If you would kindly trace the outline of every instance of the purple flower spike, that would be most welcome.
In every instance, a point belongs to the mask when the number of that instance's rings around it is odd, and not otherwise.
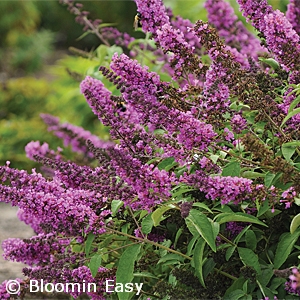
[[[227,45],[237,49],[241,54],[249,55],[257,59],[257,54],[267,50],[260,46],[260,42],[255,36],[248,31],[241,21],[240,22],[235,14],[233,9],[230,4],[222,0],[206,0],[205,7],[208,11],[208,20],[217,30],[220,36],[225,39],[226,46]]]
[[[168,15],[166,9],[161,0],[151,0],[147,1],[143,0],[136,0],[137,9],[138,11],[141,15],[141,19],[142,27],[145,32],[151,32],[154,36],[155,37],[158,29],[161,29],[162,26],[170,23]]]
[[[272,6],[268,4],[267,0],[237,0],[237,2],[240,6],[240,10],[243,11],[243,16],[247,18],[248,23],[250,21],[255,28],[264,34],[265,28],[264,16],[273,12],[273,10]]]
[[[300,62],[300,53],[299,36],[293,28],[291,23],[287,19],[281,11],[277,10],[269,14],[264,17],[265,27],[265,34],[268,47],[274,54],[276,59],[282,64],[287,71],[294,70],[298,69]]]
[[[286,17],[292,25],[294,30],[300,35],[300,0],[290,0],[290,2],[287,7]]]

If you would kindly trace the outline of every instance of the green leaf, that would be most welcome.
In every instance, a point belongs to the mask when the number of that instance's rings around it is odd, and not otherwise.
[[[198,231],[196,229],[192,222],[187,218],[186,217],[185,221],[188,228],[190,232],[193,236],[194,238],[198,238],[200,235]]]
[[[178,240],[183,232],[184,231],[183,228],[179,228],[176,233],[175,239],[174,242],[174,248],[176,249],[177,244]]]
[[[85,253],[88,258],[88,254],[89,255],[92,244],[95,238],[95,235],[93,233],[89,233],[86,240],[85,245]]]
[[[219,160],[219,155],[210,155],[210,159],[214,162],[212,163],[217,163],[218,158]]]
[[[196,272],[197,277],[198,277],[201,284],[205,289],[205,283],[203,277],[203,269],[202,271],[203,265],[203,254],[206,243],[204,239],[200,237],[195,247],[193,258],[194,267]]]
[[[209,208],[206,204],[199,202],[195,202],[194,204],[193,202],[193,207],[196,207],[194,206],[202,208],[206,210],[211,213],[213,213],[211,209],[209,209]]]
[[[149,212],[146,210],[142,210],[137,212],[139,215],[139,220],[138,218],[139,221],[145,217],[145,216],[149,215]]]
[[[268,188],[270,188],[274,179],[276,175],[271,173],[272,172],[268,172],[265,176],[264,181],[265,186]]]
[[[189,187],[190,186],[183,185],[179,185],[181,186],[177,186],[175,190],[174,188],[171,192],[172,192],[172,197],[176,197],[185,193],[186,193],[197,190],[197,189]]]
[[[295,216],[294,217],[292,220],[291,224],[290,225],[290,233],[293,234],[300,225],[300,213]]]
[[[203,269],[202,267],[203,273],[202,271],[203,275],[204,280],[213,270],[216,265],[216,264],[213,259],[213,258],[209,257],[211,258],[206,259],[203,265]]]
[[[287,233],[283,233],[280,238],[275,254],[274,263],[274,267],[275,269],[279,269],[286,260],[290,254],[296,241],[297,241],[300,234],[300,229],[297,229],[293,234]]]
[[[77,253],[78,253],[82,252],[83,248],[82,245],[76,244],[71,246],[72,252]]]
[[[232,300],[235,299],[233,300],[237,300],[245,296],[245,292],[243,290],[237,289],[239,290],[236,290],[232,292],[226,297],[223,299],[230,300],[228,299]]]
[[[237,290],[241,290],[245,281],[246,281],[244,277],[239,277],[238,279],[234,281],[232,285],[227,289],[224,296],[224,300],[226,299],[228,300],[232,300],[236,298],[230,298],[229,295],[233,292]]]
[[[134,277],[142,277],[149,278],[160,279],[151,273],[147,272],[139,272],[137,273],[133,273]]]
[[[98,248],[98,249],[105,248],[109,245],[114,238],[115,236],[112,234],[109,235],[101,242],[97,244]]]
[[[152,213],[151,217],[153,221],[153,224],[155,227],[159,225],[161,221],[165,219],[163,216],[163,214],[167,211],[175,208],[175,206],[171,204],[163,206],[162,206],[157,209]]]
[[[225,166],[222,172],[222,176],[232,176],[230,177],[240,176],[241,166],[240,168],[240,163],[236,161],[232,161],[234,162],[231,162]]]
[[[142,230],[142,232],[145,234],[149,234],[152,230],[154,224],[153,223],[152,217],[152,213],[148,215],[142,220],[141,226]]]
[[[127,283],[131,283],[134,277],[133,273],[134,271],[134,264],[137,258],[141,248],[141,244],[134,244],[136,245],[129,246],[123,253],[119,260],[118,269],[117,267],[116,276],[116,281],[117,283],[121,283],[124,285]],[[118,292],[118,296],[119,300],[126,300],[130,297],[130,293],[124,292]]]
[[[220,224],[216,222],[214,222],[210,219],[208,219],[210,222],[212,226],[214,234],[214,239],[215,241],[220,231]]]
[[[266,286],[274,275],[274,270],[272,266],[271,265],[267,265],[269,266],[261,271],[263,272],[255,278],[260,282],[262,286]]]
[[[169,253],[165,255],[158,261],[157,265],[158,264],[161,263],[165,263],[166,261],[171,260],[177,261],[177,263],[184,262],[185,258],[183,256],[173,253]]]
[[[260,289],[264,296],[268,297],[270,299],[274,299],[274,295],[272,291],[268,288],[260,283],[258,279],[256,282],[258,285]]]
[[[250,250],[254,250],[256,249],[257,241],[255,233],[252,230],[248,230],[245,235],[245,239],[247,248],[252,249]]]
[[[102,24],[98,25],[98,28],[111,27],[119,24],[117,23],[100,23]]]
[[[240,258],[244,264],[244,265],[253,267],[259,276],[260,273],[261,275],[261,268],[258,260],[258,256],[250,249],[246,248],[238,247],[238,251]]]
[[[257,204],[257,208],[258,212],[257,213],[257,217],[260,217],[262,215],[267,211],[268,211],[269,207],[269,203],[268,201],[264,201],[262,204],[262,205]]]
[[[111,46],[107,48],[109,58],[110,57],[111,57],[117,52],[119,55],[123,53],[123,49],[120,47],[115,45],[111,45]]]
[[[279,126],[281,127],[291,118],[297,114],[299,114],[300,112],[300,108],[297,108],[293,110],[294,111],[289,112],[287,116],[283,119],[282,124]]]
[[[204,239],[214,252],[216,252],[216,247],[214,235],[215,235],[215,229],[213,223],[209,221],[209,219],[203,214],[199,211],[194,209],[192,209],[189,214],[189,216],[185,219],[191,222],[191,223],[196,230]]]
[[[248,280],[246,280],[245,283],[244,283],[242,288],[245,293],[246,294],[248,290]]]
[[[194,246],[197,241],[198,237],[196,236],[194,236],[190,241],[188,245],[186,255],[191,256],[192,252],[192,250]]]
[[[76,39],[76,41],[78,41],[82,39],[86,36],[90,34],[92,32],[89,30],[85,32]]]
[[[293,110],[300,102],[300,96],[297,96],[292,102],[290,105],[288,112],[289,114],[292,110],[293,112]]]
[[[292,141],[294,142],[283,143],[281,147],[282,153],[284,157],[287,161],[291,161],[291,158],[295,152],[298,146],[299,148],[300,144],[300,141]]]
[[[102,258],[102,256],[97,254],[93,256],[90,261],[89,266],[92,276],[95,278],[96,275],[100,266],[101,266]]]
[[[251,226],[252,225],[249,225],[246,227],[235,237],[234,242],[235,244],[239,244],[238,243],[244,234],[248,231]]]
[[[222,224],[228,222],[248,222],[268,227],[265,223],[261,222],[259,219],[254,216],[247,214],[238,212],[236,213],[232,212],[234,213],[223,213],[219,214],[216,218],[216,221],[220,224]]]
[[[154,135],[163,135],[166,131],[162,129],[155,129],[153,132]]]
[[[277,70],[279,68],[279,64],[275,59],[271,58],[269,58],[259,57],[258,59],[264,63],[268,65],[275,70]]]
[[[96,54],[98,58],[101,62],[104,61],[105,58],[107,54],[107,46],[102,44],[102,46],[101,44],[98,48],[97,46],[96,53]]]
[[[170,158],[167,158],[161,161],[157,166],[158,169],[160,170],[164,170],[168,171],[173,167],[177,165],[178,165],[178,164],[173,157],[168,157]]]
[[[257,172],[251,171],[246,171],[244,172],[243,172],[241,176],[244,178],[251,179],[259,178],[264,177],[265,177],[265,174]]]
[[[225,257],[226,261],[230,261],[229,260],[236,249],[238,247],[234,246],[230,246],[226,251]]]
[[[119,209],[123,206],[124,202],[120,200],[112,200],[111,205],[112,216],[115,216]]]

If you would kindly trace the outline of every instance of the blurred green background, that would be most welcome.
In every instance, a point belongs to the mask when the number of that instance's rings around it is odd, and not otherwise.
[[[53,150],[62,145],[60,140],[47,131],[46,127],[39,117],[40,113],[49,113],[60,117],[62,122],[68,122],[81,126],[104,139],[108,139],[108,130],[101,125],[91,111],[79,90],[80,79],[88,74],[97,77],[101,77],[98,71],[99,65],[108,65],[111,56],[114,51],[122,51],[117,48],[109,49],[103,46],[99,47],[101,43],[97,37],[91,34],[77,40],[83,34],[82,25],[75,23],[75,18],[67,9],[57,1],[1,1],[0,2],[0,146],[0,164],[4,165],[7,160],[11,160],[11,167],[28,170],[39,165],[26,158],[24,148],[27,143],[33,140],[47,141]],[[102,1],[83,1],[84,9],[90,12],[89,19],[102,19],[104,23],[116,23],[115,27],[137,38],[145,37],[143,33],[133,31],[133,20],[136,13],[136,6],[134,1]],[[180,14],[183,18],[188,18],[194,22],[198,19],[206,20],[206,11],[203,7],[204,1],[194,0],[185,1],[165,0],[164,3],[173,10],[174,15]],[[90,53],[87,58],[79,57],[71,54],[67,49],[72,46]],[[268,1],[275,8],[285,11],[288,1],[278,1]],[[69,148],[64,154],[70,159],[74,157]],[[235,8],[239,16],[238,7],[235,1],[230,1]],[[111,86],[110,82],[106,82],[107,86]]]

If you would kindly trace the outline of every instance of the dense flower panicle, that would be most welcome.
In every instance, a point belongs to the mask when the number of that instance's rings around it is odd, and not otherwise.
[[[278,62],[282,64],[284,68],[288,71],[293,70],[298,70],[300,63],[300,47],[299,43],[300,37],[293,28],[291,23],[287,19],[281,11],[277,10],[272,13],[268,14],[264,16],[265,30],[264,32],[269,49],[271,50],[275,57]]]
[[[230,124],[232,129],[234,133],[240,134],[242,131],[242,130],[246,129],[247,125],[247,121],[239,114],[235,114],[231,119]]]
[[[245,225],[242,225],[238,222],[229,222],[227,223],[226,224],[226,229],[228,236],[229,239],[232,240],[234,238],[244,229]]]
[[[111,92],[107,90],[104,86],[102,82],[89,76],[87,76],[82,82],[80,86],[82,92],[91,108],[94,113],[104,125],[111,127],[110,134],[113,139],[123,139],[127,142],[132,140],[136,133],[135,132],[137,128],[136,121],[139,116],[136,115],[136,112],[129,107],[128,110],[132,113],[121,116],[115,103],[111,98]],[[137,130],[142,130],[139,126]],[[119,79],[117,82],[119,83]]]
[[[235,72],[242,74],[244,74],[248,64],[243,58],[235,57],[236,49],[228,49],[218,35],[215,29],[205,22],[198,21],[193,29],[195,33],[199,38],[201,43],[205,46],[212,60],[210,67],[206,73],[203,94],[199,98],[200,105],[203,110],[203,115],[204,119],[213,114],[216,121],[215,124],[218,128],[220,126],[217,122],[221,122],[223,113],[232,113],[229,107],[230,103],[229,99],[230,93],[234,94],[239,78]]]
[[[252,34],[248,31],[241,21],[238,20],[238,18],[234,12],[234,10],[229,3],[222,0],[207,0],[205,3],[205,7],[208,11],[208,20],[210,24],[214,25],[218,32],[220,36],[225,39],[225,44],[235,48],[242,54],[253,57],[257,59],[258,53],[260,52],[267,51],[260,45],[260,41]],[[244,60],[248,57],[244,56]]]
[[[111,117],[114,121],[115,117],[114,102],[110,99],[111,93],[109,90],[107,90],[102,82],[89,76],[87,76],[80,84],[81,93],[85,96],[89,105],[92,109],[93,113],[98,116],[99,120],[101,120],[104,125],[109,126],[111,125],[110,121]],[[97,109],[101,106],[101,110]]]
[[[43,143],[41,146],[39,141],[33,142],[33,141],[29,143],[28,143],[25,148],[26,156],[31,159],[33,159],[33,155],[37,155],[46,156],[49,150],[49,146],[47,143]]]
[[[128,185],[132,187],[138,198],[134,200],[134,195],[124,203],[135,209],[133,210],[140,209],[152,210],[150,209],[171,196],[170,191],[172,183],[175,182],[175,175],[170,175],[164,170],[159,170],[152,165],[142,164],[141,161],[133,157],[123,149],[113,148],[115,149],[108,149],[108,154],[111,158],[111,164],[116,170],[117,175],[125,181]]]
[[[285,204],[285,208],[287,209],[291,207],[292,203],[296,200],[294,200],[297,195],[297,194],[294,187],[290,187],[290,188],[286,190],[282,193],[280,202]]]
[[[183,202],[180,206],[180,210],[182,218],[187,218],[191,209],[192,209],[193,203],[194,202]]]
[[[4,280],[0,285],[0,299],[3,300],[10,300],[12,296],[7,290],[6,285],[7,284],[9,280]],[[13,279],[18,282],[22,285],[22,284],[24,280],[20,278]],[[11,289],[14,290],[14,289],[17,290],[17,286],[12,286]],[[21,292],[20,290],[17,295],[19,296]]]
[[[94,191],[97,193],[97,197],[91,197],[86,200],[86,204],[95,211],[99,210],[103,210],[107,203],[114,199],[119,198],[120,200],[127,199],[133,195],[133,191],[130,186],[125,185],[123,181],[118,179],[115,171],[108,160],[103,157],[100,159],[99,153],[93,152],[99,161],[100,166],[93,169],[87,166],[79,166],[74,163],[52,161],[48,160],[48,162],[44,160],[43,163],[57,170],[55,173],[56,178],[59,178],[64,185],[69,188],[86,190],[89,192]]]
[[[106,280],[111,280],[115,281],[115,276],[113,275],[109,275],[109,270],[105,268],[101,267],[98,270],[98,274],[97,278],[94,278],[91,273],[90,269],[86,266],[82,266],[78,268],[77,268],[72,271],[72,278],[71,282],[86,284],[90,283],[94,283],[96,287],[96,292],[94,292],[92,288],[91,292],[87,292],[87,295],[91,296],[93,300],[104,300],[108,297],[105,297],[106,291],[105,279]],[[81,291],[76,291],[73,293],[71,293],[72,296],[77,297],[82,294],[82,288],[81,286]]]
[[[143,126],[140,126],[140,123],[143,118],[141,112],[136,110],[131,101],[126,98],[126,112],[120,114],[117,110],[114,103],[109,96],[111,95],[105,88],[102,82],[96,79],[87,76],[81,84],[81,89],[93,111],[96,114],[103,124],[110,126],[110,134],[113,139],[119,139],[121,147],[128,148],[129,143],[131,146],[131,150],[137,153],[144,153],[144,150],[149,155],[155,150],[148,145],[155,147],[171,148],[164,143],[157,140],[153,135],[146,132]],[[159,77],[155,78],[154,82],[150,81],[150,90],[152,87],[154,95],[156,93],[156,89],[154,89],[159,81]],[[131,67],[132,75],[136,73],[134,61]],[[145,83],[147,87],[147,82],[142,84],[138,81],[135,86],[139,86],[140,90]],[[133,75],[133,80],[137,76]],[[124,87],[121,88],[124,92]],[[125,82],[121,84],[128,84]],[[121,74],[127,74],[125,72]]]
[[[192,60],[194,53],[195,47],[190,45],[186,40],[183,33],[179,29],[175,29],[169,24],[164,24],[161,28],[157,30],[157,40],[159,41],[160,45],[165,52],[171,51],[170,59],[170,63],[174,69],[175,74],[174,78],[178,78],[182,76],[184,69],[189,70],[190,73],[197,71]],[[200,62],[196,63],[197,68],[201,69]],[[188,33],[191,35],[193,32],[189,30]]]
[[[300,0],[290,0],[288,5],[287,6],[286,16],[289,21],[292,25],[294,30],[300,35]]]
[[[34,267],[24,268],[23,271],[24,275],[39,281],[43,279],[44,283],[54,283],[52,284],[60,283],[64,284],[64,287],[68,289],[69,294],[76,298],[83,294],[87,294],[91,299],[100,300],[105,300],[107,295],[105,288],[105,280],[111,280],[111,283],[115,282],[115,269],[110,270],[103,267],[99,267],[96,277],[93,277],[89,268],[83,265],[84,261],[83,257],[78,262],[78,257],[70,255],[66,256],[59,261],[52,262],[52,267],[49,265],[43,265]],[[68,287],[68,283],[76,283],[72,289]],[[26,284],[23,288],[25,293],[29,290]],[[76,265],[78,266],[72,269],[67,265]],[[88,285],[92,288],[87,289]]]
[[[265,24],[264,17],[268,14],[272,13],[273,11],[272,5],[268,5],[268,4],[267,0],[237,0],[237,2],[240,6],[240,10],[242,11],[244,18],[245,16],[248,22],[250,21],[254,27],[262,33],[266,32],[265,31]]]
[[[204,123],[193,117],[191,113],[187,112],[183,112],[176,109],[170,109],[158,101],[158,95],[164,85],[160,83],[159,76],[153,72],[147,72],[147,68],[143,68],[135,61],[130,60],[126,55],[122,54],[119,58],[117,54],[114,55],[111,67],[126,85],[122,94],[125,100],[133,106],[139,114],[140,118],[140,123],[148,126],[154,129],[165,128],[171,135],[179,131],[177,137],[177,141],[190,151],[193,147],[202,150],[206,149],[208,145],[212,143],[216,134],[213,130],[212,125]]]
[[[51,230],[56,231],[62,228],[69,234],[76,234],[80,229],[89,225],[88,231],[102,232],[105,230],[100,227],[104,224],[100,216],[96,215],[92,208],[87,205],[91,200],[98,197],[97,193],[93,191],[66,189],[62,186],[60,181],[56,178],[49,182],[34,170],[32,174],[7,167],[0,167],[0,175],[3,183],[9,177],[11,186],[4,185],[0,185],[0,189],[1,193],[0,198],[2,202],[10,203],[14,206],[21,208],[24,212],[34,216],[38,216],[41,224],[50,226]],[[52,214],[54,210],[56,213]]]
[[[175,19],[171,19],[171,23],[172,27],[176,30],[177,28],[183,35],[185,40],[190,46],[195,48],[196,51],[201,49],[201,44],[199,43],[199,39],[196,37],[194,33],[189,30],[190,27],[191,29],[194,25],[190,20],[186,19],[184,19],[180,16],[176,16]]]
[[[212,177],[208,175],[203,171],[198,170],[193,174],[185,175],[182,179],[197,188],[201,191],[205,193],[207,199],[215,200],[220,199],[222,204],[227,204],[231,202],[237,205],[239,203],[246,200],[251,200],[252,184],[252,180],[244,178],[236,177],[230,177],[214,176]]]
[[[43,233],[44,231],[41,226],[39,217],[35,215],[33,215],[19,208],[18,212],[17,213],[17,217],[18,217],[20,221],[24,222],[25,224],[30,226],[37,234]]]
[[[165,7],[163,4],[162,0],[151,0],[147,1],[141,0],[135,0],[137,7],[138,12],[141,14],[141,23],[142,27],[145,32],[151,32],[155,38],[157,30],[161,28],[163,25],[168,24],[170,23],[168,15]]]
[[[300,285],[300,274],[298,269],[297,268],[293,268],[292,271],[292,275],[289,276],[289,278],[292,282],[291,283],[291,288],[295,289],[294,290],[298,289],[299,291]]]
[[[229,97],[229,91],[228,87],[225,83],[228,79],[227,69],[223,67],[221,63],[213,62],[210,67],[206,74],[205,88],[203,93],[205,98],[202,105],[206,112],[213,111],[217,111],[221,114],[227,111],[230,104]]]
[[[295,295],[300,296],[300,287],[296,287],[298,286],[296,285],[294,280],[290,281],[289,281],[285,283],[285,290],[290,294],[291,294]],[[293,280],[294,276],[292,275],[291,275]]]
[[[189,30],[189,26],[192,25],[189,21],[184,21],[181,19],[180,25],[177,21],[171,23],[167,12],[161,0],[152,0],[147,2],[145,1],[136,0],[138,10],[141,14],[141,19],[142,27],[145,32],[151,32],[153,37],[156,42],[165,53],[172,52],[169,61],[174,73],[173,78],[179,78],[184,75],[184,71],[191,74],[193,73],[198,76],[203,73],[200,59],[194,54],[195,50],[195,47],[200,47],[199,41],[194,32]]]
[[[123,33],[121,32],[117,29],[113,27],[105,27],[101,29],[102,36],[107,40],[113,40],[116,45],[126,47],[124,48],[128,48],[128,45],[135,40],[133,37],[132,37],[127,33]]]
[[[13,261],[22,262],[31,266],[37,264],[50,263],[52,259],[52,253],[63,253],[66,251],[66,247],[69,243],[67,240],[67,244],[66,242],[60,243],[52,233],[48,234],[40,234],[31,238],[28,240],[23,240],[16,238],[10,238],[3,241],[2,246],[4,253],[3,255],[4,259]]]
[[[93,157],[93,153],[89,152],[85,142],[87,139],[91,140],[96,147],[103,148],[111,147],[114,143],[110,141],[102,141],[96,136],[92,134],[88,131],[83,129],[82,127],[76,126],[72,124],[67,123],[61,124],[59,123],[59,119],[50,115],[42,114],[40,115],[48,126],[48,131],[53,131],[55,135],[63,140],[65,146],[71,145],[73,151],[75,152],[82,153],[89,157]],[[52,117],[52,122],[51,120]]]

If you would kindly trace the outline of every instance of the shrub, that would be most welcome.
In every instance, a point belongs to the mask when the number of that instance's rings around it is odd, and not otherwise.
[[[20,297],[29,292],[31,279],[40,285],[48,283],[48,290],[57,287],[76,298],[85,292],[93,299],[245,299],[291,299],[300,292],[298,263],[300,230],[299,115],[300,90],[299,1],[291,0],[286,16],[263,1],[237,1],[244,15],[260,33],[260,41],[246,29],[227,2],[220,0],[206,0],[209,23],[198,21],[194,24],[179,17],[174,18],[171,11],[166,9],[160,0],[136,0],[138,12],[135,25],[147,33],[144,40],[133,40],[127,35],[89,20],[81,5],[65,0],[70,10],[77,15],[77,20],[95,33],[107,45],[97,48],[99,57],[110,47],[109,40],[115,37],[116,45],[128,48],[127,53],[114,52],[109,67],[106,60],[101,60],[100,74],[90,74],[80,84],[81,90],[93,112],[104,125],[109,127],[113,142],[105,142],[81,128],[68,124],[63,125],[53,116],[43,115],[44,123],[77,152],[83,154],[84,160],[71,162],[61,156],[60,149],[53,151],[46,143],[32,142],[26,146],[26,156],[44,165],[45,177],[34,170],[30,173],[10,168],[9,162],[1,168],[1,201],[20,207],[19,218],[34,229],[37,235],[28,240],[12,239],[3,242],[4,258],[29,264],[23,271],[28,280],[17,279],[21,284]],[[1,298],[10,298],[3,282]],[[67,284],[80,284],[71,292]],[[87,282],[97,289],[85,290]]]

